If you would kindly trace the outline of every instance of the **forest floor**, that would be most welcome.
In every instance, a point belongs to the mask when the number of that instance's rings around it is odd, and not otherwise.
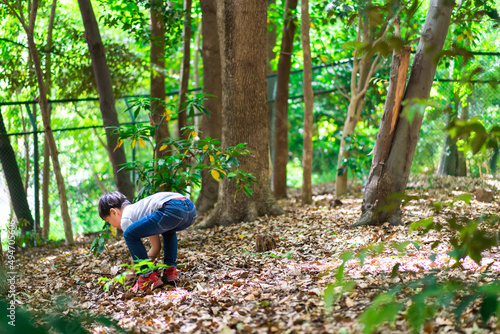
[[[346,228],[359,218],[362,196],[360,192],[343,199],[340,206],[332,207],[331,185],[316,186],[313,205],[301,206],[292,190],[289,199],[279,202],[287,213],[282,216],[263,217],[253,222],[204,230],[191,230],[180,232],[178,257],[180,281],[177,287],[168,285],[153,291],[129,293],[120,284],[106,292],[98,278],[117,274],[126,270],[119,265],[129,261],[129,253],[123,240],[110,239],[107,244],[108,251],[97,258],[88,251],[94,236],[81,237],[75,246],[52,248],[47,246],[34,249],[19,256],[20,272],[17,286],[22,292],[17,296],[26,309],[37,315],[57,310],[66,315],[82,313],[105,316],[116,321],[121,328],[138,333],[337,333],[363,333],[359,317],[378,295],[391,287],[421,278],[433,272],[440,281],[454,278],[482,284],[500,279],[500,249],[495,247],[484,252],[480,266],[468,257],[456,269],[451,266],[454,261],[446,254],[453,248],[449,241],[457,234],[446,228],[440,231],[410,230],[410,223],[431,217],[445,225],[453,213],[473,219],[485,214],[500,213],[499,197],[491,203],[476,201],[473,194],[478,181],[467,179],[447,179],[432,185],[446,188],[409,189],[406,194],[418,196],[403,207],[404,226],[377,226]],[[482,323],[478,302],[465,309],[458,323],[449,309],[439,308],[420,331],[431,333],[481,333],[500,332],[495,315],[486,324]],[[401,251],[389,246],[379,253],[365,258],[362,267],[356,258],[346,262],[345,279],[354,281],[353,289],[340,295],[334,306],[325,308],[325,288],[336,281],[337,268],[342,264],[341,255],[347,251],[357,252],[371,245],[407,242]],[[411,331],[405,319],[406,310],[402,309],[394,320],[377,329],[383,333],[406,333]],[[267,234],[277,241],[276,249],[258,254],[255,249],[255,239],[257,234]],[[94,323],[85,327],[93,333],[114,332],[109,327]],[[437,214],[431,207],[437,201],[449,204]],[[465,193],[473,195],[470,204],[454,199]],[[481,229],[496,232],[499,225],[480,224]],[[403,291],[397,297],[403,299],[413,292]],[[392,272],[396,263],[400,263],[399,272]],[[498,185],[490,182],[489,189],[498,189]]]

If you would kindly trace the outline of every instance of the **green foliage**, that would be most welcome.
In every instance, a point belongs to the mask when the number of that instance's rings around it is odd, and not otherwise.
[[[393,286],[389,290],[378,295],[357,320],[364,326],[364,333],[372,333],[380,326],[385,323],[391,323],[402,313],[412,332],[419,333],[427,321],[434,319],[436,312],[443,309],[453,313],[457,322],[468,307],[473,304],[479,302],[482,321],[484,325],[492,315],[499,315],[498,300],[500,296],[500,282],[496,281],[487,284],[479,283],[467,283],[457,279],[442,281],[434,269],[434,273],[417,280],[407,282]],[[500,220],[500,215],[484,215],[477,219],[455,215],[454,207],[458,201],[470,204],[471,195],[464,194],[459,196],[448,203],[431,203],[432,207],[437,213],[446,208],[450,215],[446,220],[446,224],[438,222],[431,217],[412,223],[410,230],[420,230],[424,234],[433,229],[439,231],[445,229],[453,231],[454,236],[450,241],[452,248],[447,254],[455,260],[453,266],[458,267],[462,265],[462,261],[468,256],[480,266],[483,252],[497,245],[499,233],[489,234],[480,228],[482,223],[496,226]],[[404,253],[409,245],[413,245],[418,251],[420,245],[412,240],[399,243],[395,242],[390,244],[382,243],[378,245],[373,245],[355,254],[347,252],[340,257],[343,261],[335,276],[337,282],[328,285],[324,292],[325,310],[330,313],[335,304],[341,299],[344,293],[352,290],[355,284],[351,281],[345,279],[345,266],[347,261],[355,258],[359,259],[361,268],[366,257],[378,254],[386,247],[390,247]],[[400,275],[398,262],[393,268],[389,277],[393,278]],[[435,248],[441,243],[437,241],[430,247]],[[429,258],[434,262],[436,253]],[[406,200],[418,199],[414,197]]]
[[[139,274],[143,273],[147,273],[163,267],[169,267],[168,265],[162,264],[156,265],[149,259],[146,260],[142,260],[137,262],[132,265],[128,264],[121,264],[120,267],[124,267],[129,269],[124,272],[119,274],[112,278],[104,277],[99,277],[98,283],[104,283],[103,288],[104,290],[109,291],[110,287],[115,285],[120,284],[126,289],[130,288],[124,284],[127,282],[125,281],[126,277],[135,273]]]
[[[94,239],[90,247],[90,251],[96,256],[98,257],[103,253],[105,249],[107,250],[105,243],[110,237],[111,236],[107,233],[100,233],[99,236]]]
[[[11,311],[9,308],[12,304],[3,299],[0,299],[0,332],[5,333],[28,333],[32,334],[59,333],[91,333],[84,328],[99,324],[111,328],[121,333],[125,332],[118,326],[117,322],[109,319],[103,316],[97,316],[89,314],[83,311],[73,312],[69,312],[65,315],[62,315],[62,311],[68,306],[70,299],[62,296],[57,299],[56,310],[61,311],[55,314],[48,311],[44,311],[36,315],[21,309],[17,303],[14,307],[15,309],[14,319],[11,318]]]
[[[165,156],[157,158],[153,155],[152,159],[144,161],[132,161],[125,164],[123,168],[136,173],[137,177],[136,183],[141,187],[137,199],[143,198],[156,192],[160,189],[167,191],[173,191],[185,194],[195,186],[201,186],[201,171],[206,170],[218,181],[224,178],[236,181],[236,188],[235,197],[240,190],[248,195],[252,194],[251,184],[257,181],[255,177],[239,168],[239,157],[252,154],[242,142],[232,147],[222,148],[218,140],[207,137],[200,139],[197,132],[193,126],[184,127],[183,131],[188,135],[188,139],[180,139],[168,138],[162,143],[155,143],[154,138],[158,127],[141,124],[128,124],[116,129],[119,136],[117,147],[122,145],[125,140],[129,140],[133,149],[137,142],[139,147],[146,149],[147,144],[155,153],[157,146],[160,152],[166,152]],[[203,96],[196,96],[187,100],[185,109],[188,114],[194,114],[195,110],[206,112],[202,106]],[[138,115],[141,111],[150,111],[150,99],[137,99],[133,105],[134,114]],[[167,109],[166,120],[171,116],[169,109]]]

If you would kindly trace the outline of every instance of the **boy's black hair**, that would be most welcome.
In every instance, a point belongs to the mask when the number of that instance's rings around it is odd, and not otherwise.
[[[102,195],[99,199],[98,209],[100,217],[104,219],[110,215],[110,209],[117,208],[121,209],[125,205],[130,203],[126,197],[121,193],[117,191],[112,191],[114,192],[109,192]]]

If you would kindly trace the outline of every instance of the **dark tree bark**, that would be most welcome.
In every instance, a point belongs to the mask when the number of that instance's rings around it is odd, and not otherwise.
[[[159,150],[164,140],[170,136],[168,124],[169,116],[165,115],[165,107],[164,103],[166,95],[165,90],[165,29],[163,13],[163,0],[150,0],[151,7],[150,11],[151,21],[151,33],[150,58],[151,62],[150,85],[151,109],[151,121],[157,128],[154,139],[156,144],[155,153],[155,158],[161,158],[167,156],[169,150]]]
[[[303,70],[304,113],[303,150],[303,159],[302,163],[303,169],[302,203],[307,204],[312,204],[312,170],[313,148],[312,138],[313,126],[313,110],[314,98],[312,86],[312,64],[310,43],[309,30],[310,26],[308,0],[301,0],[301,36],[304,61]]]
[[[274,130],[275,134],[274,142],[273,191],[277,199],[287,197],[286,186],[288,154],[288,107],[289,87],[291,64],[291,58],[293,51],[293,40],[296,28],[291,11],[296,10],[298,0],[286,0],[285,5],[283,30],[281,47],[277,73],[277,81],[275,105],[275,126]]]
[[[110,71],[106,61],[104,45],[103,45],[94,12],[90,0],[78,0],[79,5],[85,30],[86,41],[88,45],[93,67],[99,98],[100,108],[103,120],[103,124],[106,129],[107,147],[111,161],[116,185],[119,191],[123,193],[129,200],[133,200],[134,196],[134,188],[128,172],[124,170],[119,171],[122,164],[126,163],[126,158],[123,146],[115,149],[118,136],[108,127],[118,127],[119,123],[115,105],[114,93],[113,92]]]
[[[12,147],[9,139],[1,112],[0,113],[0,160],[7,184],[13,208],[18,221],[24,223],[22,229],[24,233],[29,230],[33,230],[34,222],[29,206],[20,171],[17,162],[14,150]]]
[[[210,227],[216,225],[227,225],[243,221],[253,221],[259,216],[266,214],[279,214],[283,213],[272,194],[269,185],[269,152],[267,114],[266,69],[266,18],[267,0],[254,1],[240,0],[217,0],[218,26],[222,65],[222,143],[223,147],[232,146],[245,142],[254,155],[240,158],[242,169],[253,174],[258,181],[253,187],[254,194],[248,197],[241,191],[235,196],[236,186],[235,182],[224,180],[220,183],[218,204],[208,217],[202,222],[200,227]]]
[[[404,192],[406,187],[424,113],[416,112],[412,120],[406,116],[405,111],[415,99],[428,99],[432,85],[437,66],[439,52],[441,51],[447,34],[454,5],[451,0],[431,0],[414,60],[403,101],[407,101],[407,105],[402,110],[401,103],[397,102],[398,96],[397,92],[403,89],[401,80],[407,74],[399,63],[398,57],[394,56],[391,71],[390,85],[378,136],[375,146],[372,165],[364,195],[361,217],[355,225],[374,225],[388,222],[393,225],[402,225],[400,205],[401,197],[397,195]]]
[[[191,33],[191,14],[192,0],[184,0],[184,13],[185,11],[183,30],[183,59],[181,65],[181,75],[179,95],[178,130],[179,138],[187,139],[190,133],[184,133],[181,129],[187,126],[187,111],[182,111],[185,107],[187,99],[190,68],[190,55]]]
[[[203,113],[200,128],[202,137],[208,136],[215,139],[222,140],[222,95],[221,66],[219,37],[217,29],[217,0],[201,0],[200,3],[202,14],[202,37],[203,79],[203,93],[211,95],[204,102],[204,107],[211,114],[208,116]],[[200,215],[213,208],[218,199],[219,183],[206,171],[202,171],[202,184],[199,196],[196,202],[197,211]]]

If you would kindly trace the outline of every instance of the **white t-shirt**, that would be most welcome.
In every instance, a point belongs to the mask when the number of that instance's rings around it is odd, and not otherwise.
[[[170,192],[159,192],[143,199],[133,204],[128,205],[123,209],[121,221],[121,227],[124,232],[128,226],[129,226],[140,219],[160,209],[163,205],[166,202],[173,199],[185,197],[184,195],[178,193]]]

